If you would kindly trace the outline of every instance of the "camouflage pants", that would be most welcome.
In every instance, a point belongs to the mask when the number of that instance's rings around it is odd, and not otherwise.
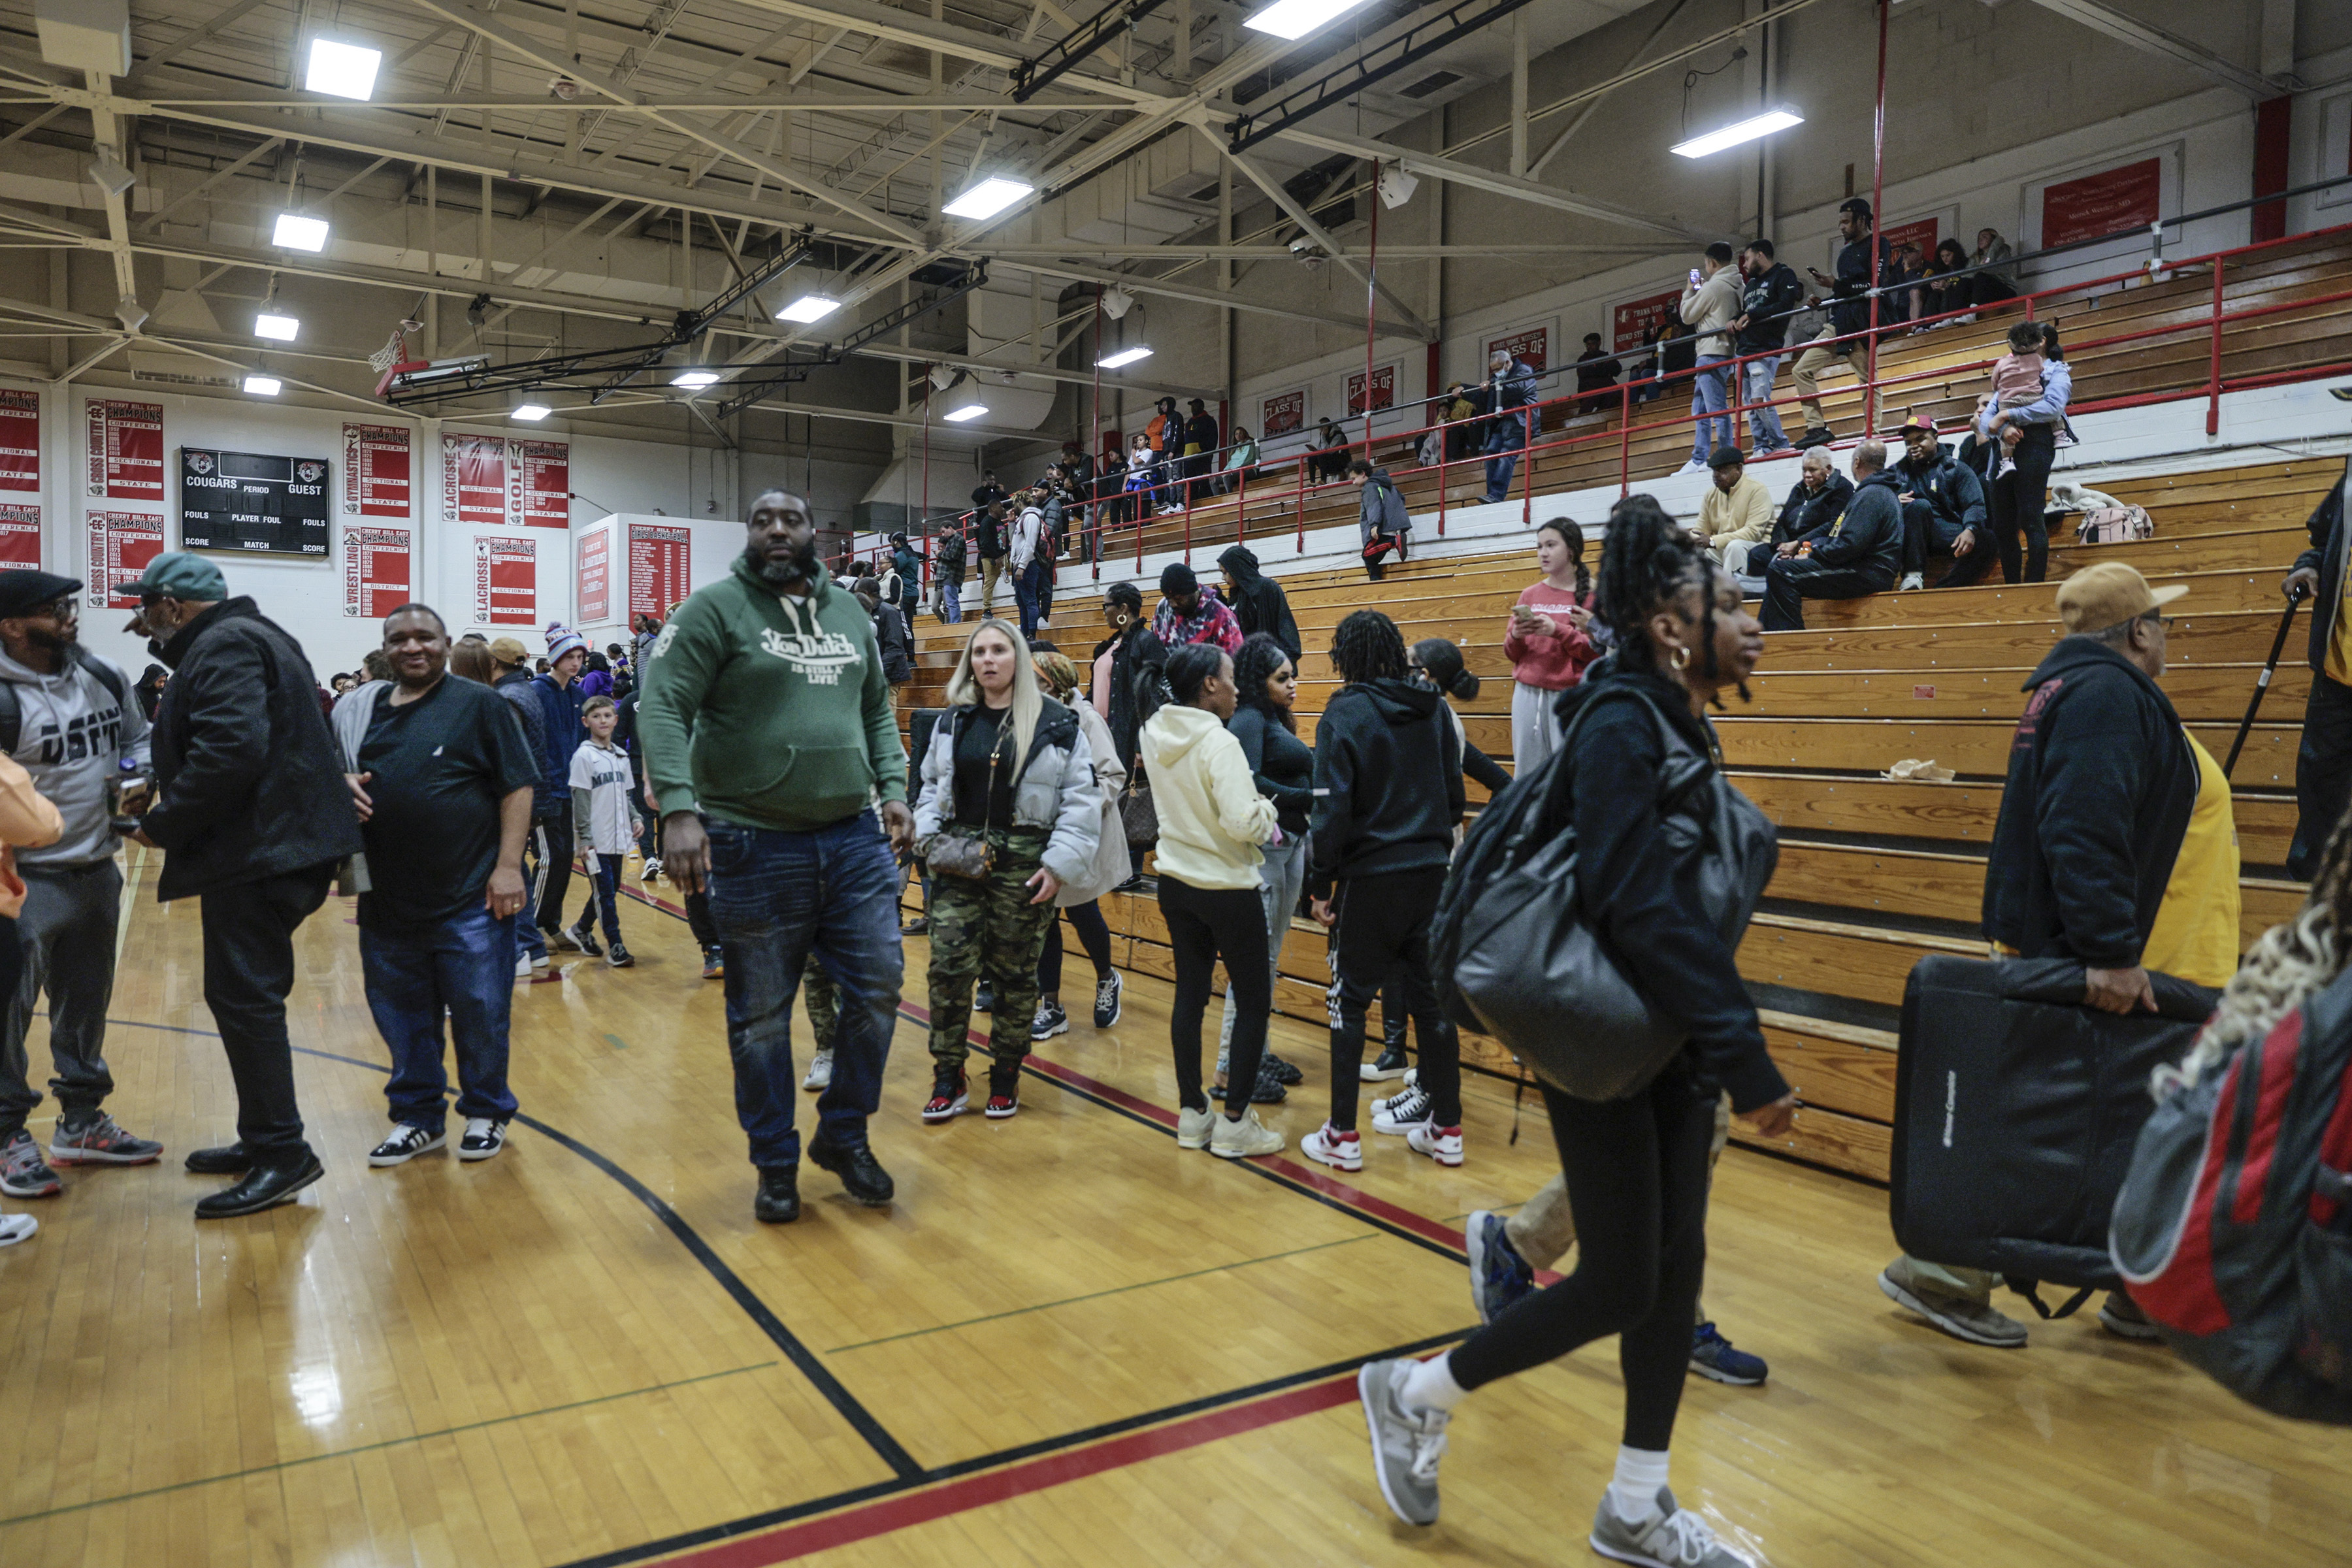
[[[805,962],[803,976],[802,994],[812,1033],[813,1050],[821,1053],[830,1053],[834,1047],[839,1010],[838,993],[831,978],[824,971],[813,948]]]
[[[929,1045],[936,1072],[960,1072],[969,1054],[968,1035],[975,980],[984,973],[996,988],[990,1038],[996,1068],[1014,1072],[1030,1050],[1029,1031],[1038,1000],[1037,966],[1047,930],[1057,912],[1053,903],[1032,904],[1033,891],[1024,884],[1037,872],[1049,834],[1042,829],[991,830],[986,837],[994,849],[994,868],[985,879],[935,875],[931,883],[929,988],[930,1026]]]

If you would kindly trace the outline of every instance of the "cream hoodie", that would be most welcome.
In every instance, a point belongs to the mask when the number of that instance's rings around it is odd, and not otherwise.
[[[14,868],[14,847],[35,847],[55,842],[63,831],[64,823],[57,806],[37,794],[27,772],[12,758],[0,753],[0,916],[12,919],[21,912],[27,889]]]
[[[1139,752],[1148,774],[1160,828],[1156,870],[1192,887],[1208,889],[1255,889],[1261,886],[1259,846],[1276,836],[1277,815],[1274,802],[1259,794],[1240,745],[1213,713],[1200,708],[1171,702],[1160,707],[1139,732]]]

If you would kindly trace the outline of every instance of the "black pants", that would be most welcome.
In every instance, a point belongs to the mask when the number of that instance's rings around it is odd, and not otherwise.
[[[1202,1088],[1202,1020],[1212,992],[1213,965],[1222,957],[1238,1012],[1231,1049],[1226,1114],[1237,1117],[1247,1111],[1262,1062],[1272,1001],[1272,973],[1264,911],[1257,889],[1205,889],[1192,887],[1163,872],[1157,877],[1159,903],[1173,950],[1176,977],[1171,1020],[1171,1041],[1181,1103],[1187,1110],[1201,1110],[1210,1103]]]
[[[1333,1067],[1331,1125],[1341,1132],[1355,1129],[1367,1016],[1371,1001],[1386,985],[1393,987],[1414,1023],[1418,1051],[1418,1083],[1432,1098],[1432,1114],[1438,1127],[1458,1126],[1462,1119],[1458,1035],[1437,1007],[1427,961],[1426,933],[1446,876],[1444,867],[1349,879],[1340,884],[1335,899],[1336,921],[1332,932],[1331,1054]],[[1233,1082],[1242,1082],[1237,1061]]]
[[[1667,1450],[1685,1380],[1705,1261],[1705,1224],[1716,1097],[1701,1091],[1686,1065],[1678,1058],[1642,1093],[1612,1102],[1585,1101],[1542,1088],[1578,1231],[1579,1254],[1575,1272],[1549,1288],[1528,1295],[1453,1352],[1448,1364],[1455,1382],[1467,1390],[1541,1365],[1599,1338],[1617,1334],[1625,1394],[1624,1446],[1653,1451]]]
[[[1915,500],[1901,507],[1904,530],[1903,570],[1907,574],[1924,574],[1927,559],[1931,551],[1948,552],[1963,531],[1962,526],[1947,519],[1930,501]],[[1971,550],[1990,549],[1980,534]],[[1958,557],[1957,562],[1965,562],[1968,557]]]
[[[571,801],[567,798],[554,802],[552,814],[536,820],[544,827],[547,859],[545,879],[536,914],[536,924],[546,933],[555,934],[563,925],[563,907],[572,873],[573,825]]]
[[[1097,984],[1113,969],[1109,932],[1097,901],[1091,901],[1061,911],[1067,916],[1095,969]],[[1038,987],[1043,994],[1058,995],[1064,950],[1060,919],[1049,924],[1038,967]]]
[[[690,931],[697,945],[706,951],[719,944],[719,938],[716,925],[710,912],[707,889],[687,894],[684,902]]]
[[[2010,453],[2016,466],[2010,473],[1986,482],[1989,524],[2005,580],[2011,584],[2046,581],[2048,536],[2045,510],[2048,479],[2055,452],[2055,426],[2039,424],[2027,426],[2019,445]],[[1996,552],[1979,549],[1957,561],[1954,571],[1938,585],[1967,585],[1981,581],[1989,573]],[[2021,550],[2019,536],[2021,530],[2024,538]],[[1992,451],[2003,450],[1995,442]]]
[[[295,1095],[285,1004],[294,979],[293,933],[323,902],[332,880],[333,866],[327,864],[206,893],[201,900],[205,999],[217,1025],[238,1097],[237,1135],[257,1166],[296,1167],[310,1157]]]
[[[1804,598],[1851,599],[1883,592],[1894,586],[1893,578],[1881,567],[1823,566],[1803,557],[1775,557],[1768,569],[1760,624],[1766,631],[1803,629],[1804,624],[1801,600]]]
[[[2286,864],[2290,877],[2307,879],[2315,871],[2320,855],[2352,797],[2352,687],[2314,671],[2298,753],[2296,793],[2299,817]]]

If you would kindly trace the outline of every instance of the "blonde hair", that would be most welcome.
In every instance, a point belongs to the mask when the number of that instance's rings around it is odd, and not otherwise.
[[[1013,653],[1011,712],[1015,743],[1013,756],[1016,762],[1027,756],[1041,713],[1044,697],[1024,641],[1014,626],[993,616],[981,621],[971,634],[945,690],[944,700],[947,706],[979,706],[985,700],[971,668],[971,649],[979,636],[992,630],[1002,635]]]

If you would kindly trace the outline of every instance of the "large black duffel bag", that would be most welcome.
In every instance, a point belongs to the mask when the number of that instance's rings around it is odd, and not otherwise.
[[[1907,1253],[1925,1261],[1993,1271],[2035,1301],[2033,1281],[2086,1291],[2119,1286],[2108,1251],[2109,1218],[2140,1129],[2154,1108],[2147,1087],[2154,1067],[2185,1058],[2219,994],[2163,973],[2150,975],[2159,1012],[2118,1016],[2084,1005],[2084,968],[2074,960],[1972,960],[1940,955],[1924,959],[1909,973],[1902,1012],[1892,1160],[1890,1211],[1896,1239]]]

